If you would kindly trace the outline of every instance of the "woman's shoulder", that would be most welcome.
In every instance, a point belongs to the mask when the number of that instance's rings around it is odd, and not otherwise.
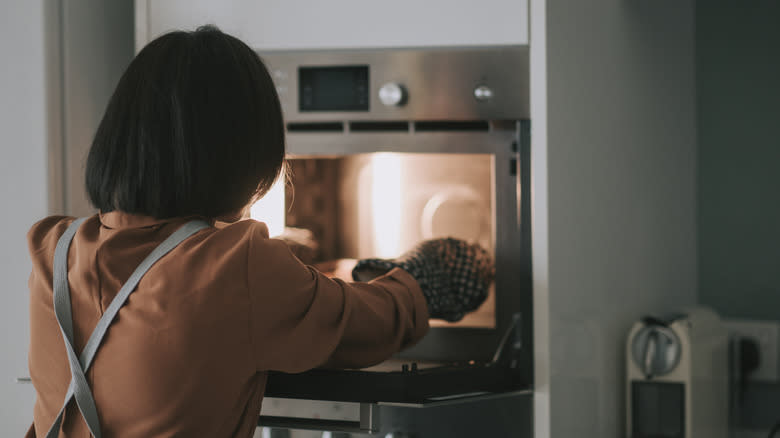
[[[263,222],[252,219],[245,219],[229,224],[223,224],[217,223],[210,237],[221,244],[239,245],[245,249],[250,258],[264,258],[274,255],[279,255],[290,251],[288,245],[283,241],[277,238],[270,237],[268,226]]]
[[[77,218],[69,216],[50,216],[40,220],[31,226],[27,234],[28,247],[32,254],[44,248],[56,245],[57,241],[67,228]]]
[[[216,222],[215,227],[219,233],[225,236],[229,236],[255,238],[269,238],[269,232],[266,224],[252,219],[246,219],[231,223],[224,223]]]

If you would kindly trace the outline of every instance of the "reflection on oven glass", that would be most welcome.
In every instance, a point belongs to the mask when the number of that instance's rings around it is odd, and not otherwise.
[[[373,227],[373,234],[374,256],[382,258],[390,258],[400,256],[400,223],[402,215],[401,190],[401,161],[398,154],[386,153],[378,153],[371,157],[369,174],[371,191],[371,212]]]
[[[485,154],[428,154],[376,153],[322,158],[295,157],[289,160],[291,183],[284,189],[283,184],[266,196],[275,214],[256,206],[252,208],[252,216],[263,221],[281,215],[281,231],[276,232],[305,263],[313,264],[330,275],[350,280],[350,271],[356,259],[374,257],[395,258],[422,240],[446,237],[454,237],[479,244],[493,255],[495,246],[494,169],[494,156]],[[495,327],[495,294],[492,287],[488,299],[480,308],[455,324],[432,320],[434,326]]]
[[[259,200],[250,207],[250,217],[256,220],[263,222],[268,226],[269,234],[272,237],[280,236],[284,232],[285,226],[285,215],[284,211],[285,207],[285,179],[281,176],[266,194]]]

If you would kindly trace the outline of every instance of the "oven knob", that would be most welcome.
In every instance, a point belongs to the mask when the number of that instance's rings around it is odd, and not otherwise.
[[[407,99],[407,92],[404,86],[398,83],[391,82],[385,84],[380,88],[378,93],[380,101],[386,106],[401,106],[405,104]]]
[[[475,98],[479,101],[485,101],[490,100],[493,96],[493,90],[485,85],[478,85],[474,90],[474,94]]]

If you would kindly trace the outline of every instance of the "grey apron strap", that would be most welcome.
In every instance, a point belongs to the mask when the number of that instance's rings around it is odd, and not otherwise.
[[[72,312],[70,294],[67,276],[67,257],[69,248],[77,229],[86,218],[75,220],[60,238],[55,249],[53,281],[53,294],[55,315],[63,335],[72,376],[63,405],[45,438],[56,438],[59,434],[64,411],[71,398],[75,397],[79,409],[86,422],[91,434],[96,438],[101,438],[100,425],[94,400],[85,375],[108,328],[118,312],[141,279],[153,264],[187,238],[201,229],[209,227],[209,224],[201,220],[194,220],[187,223],[174,232],[148,255],[127,280],[103,314],[89,338],[80,357],[76,356],[74,349]]]

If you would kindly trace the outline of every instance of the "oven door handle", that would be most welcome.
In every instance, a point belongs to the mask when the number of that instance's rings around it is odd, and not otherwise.
[[[360,403],[360,416],[359,421],[321,419],[279,416],[260,415],[258,419],[258,426],[262,427],[322,431],[354,433],[376,433],[380,430],[379,407],[376,403]]]

